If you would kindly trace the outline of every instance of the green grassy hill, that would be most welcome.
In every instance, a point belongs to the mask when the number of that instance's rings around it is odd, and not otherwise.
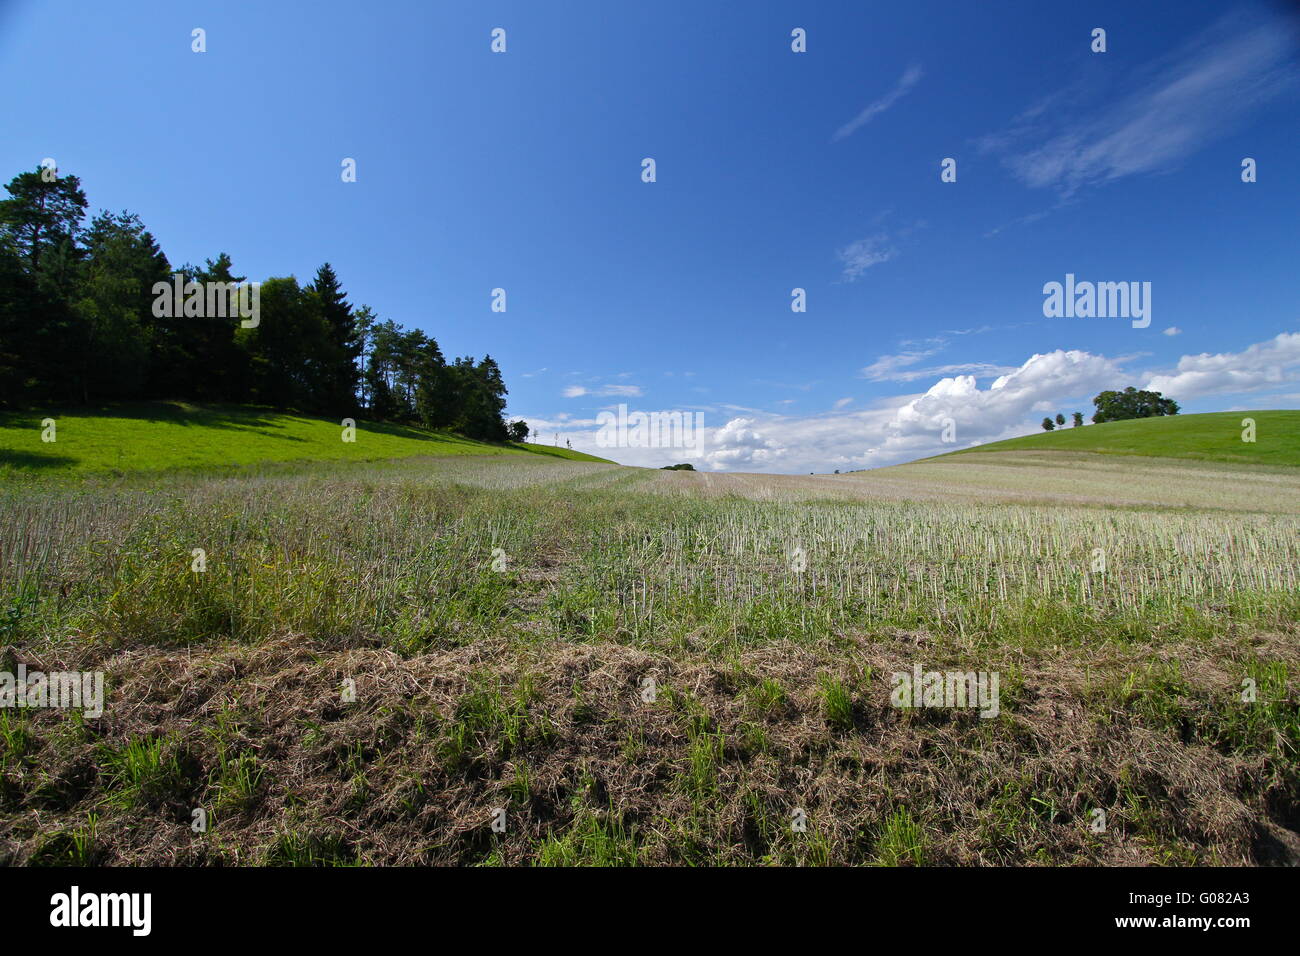
[[[980,445],[936,457],[945,458],[969,453],[1058,451],[1189,459],[1235,463],[1253,463],[1300,467],[1300,410],[1262,410],[1181,415],[1061,428],[1013,439]],[[1255,421],[1255,443],[1242,441],[1243,421],[1246,417]]]
[[[308,460],[370,460],[428,456],[536,454],[582,461],[601,461],[605,459],[551,446],[531,444],[492,445],[474,441],[454,434],[358,420],[354,442],[344,442],[339,421],[244,406],[200,406],[177,402],[121,405],[63,411],[0,413],[0,476],[33,473],[83,474],[148,471]],[[56,419],[56,441],[42,442],[42,419]]]

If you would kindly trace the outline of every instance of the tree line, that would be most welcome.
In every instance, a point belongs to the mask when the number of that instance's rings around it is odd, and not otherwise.
[[[368,306],[353,307],[328,261],[306,286],[290,275],[256,283],[256,319],[233,307],[213,311],[211,290],[248,289],[247,277],[236,275],[230,256],[223,252],[201,266],[172,264],[137,214],[101,211],[86,222],[88,204],[78,176],[41,168],[15,176],[7,185],[8,198],[0,201],[0,407],[23,407],[43,403],[82,405],[105,401],[160,400],[257,404],[335,417],[362,414],[374,419],[452,430],[482,441],[525,440],[528,429],[524,422],[505,423],[506,388],[500,368],[490,356],[446,359],[432,336],[377,317]],[[182,303],[163,292],[165,286],[188,293]]]
[[[1099,423],[1179,414],[1180,408],[1178,403],[1172,399],[1164,398],[1159,391],[1140,390],[1130,386],[1122,391],[1104,390],[1092,400],[1096,410],[1092,417],[1092,423]],[[1065,425],[1065,416],[1059,413],[1054,418],[1045,417],[1040,425],[1048,432]],[[1073,415],[1073,426],[1078,427],[1083,425],[1083,413],[1075,411]]]

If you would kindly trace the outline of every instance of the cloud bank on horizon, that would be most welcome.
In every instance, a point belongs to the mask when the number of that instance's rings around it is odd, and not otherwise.
[[[982,389],[975,374],[942,377],[925,392],[880,400],[861,410],[832,409],[810,416],[786,416],[753,409],[730,415],[724,406],[699,409],[722,423],[705,429],[699,455],[678,448],[601,447],[598,419],[561,418],[535,421],[543,444],[554,435],[578,449],[626,464],[654,467],[686,461],[708,470],[792,473],[880,467],[1030,433],[1043,416],[1082,411],[1088,420],[1092,413],[1091,396],[1129,381],[1185,403],[1204,396],[1253,394],[1300,381],[1300,333],[1281,333],[1269,341],[1255,344],[1237,353],[1184,355],[1172,371],[1129,370],[1135,357],[1108,357],[1074,349],[1035,354]],[[956,444],[943,442],[943,430],[949,421],[955,426]],[[1238,408],[1267,407],[1249,402]]]

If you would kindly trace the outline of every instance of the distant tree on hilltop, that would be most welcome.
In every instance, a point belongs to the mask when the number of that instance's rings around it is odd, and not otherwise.
[[[1102,392],[1092,400],[1097,409],[1091,420],[1096,423],[1172,415],[1178,414],[1179,408],[1177,403],[1171,399],[1163,398],[1160,392],[1140,390],[1130,386],[1121,392],[1110,390]]]

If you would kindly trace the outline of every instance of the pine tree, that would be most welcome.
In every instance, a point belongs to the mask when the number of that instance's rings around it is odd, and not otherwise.
[[[71,307],[83,251],[79,241],[87,201],[76,176],[49,177],[42,171],[20,173],[5,186],[11,198],[0,201],[0,279],[6,287],[0,293],[0,375],[0,399],[17,402],[20,398],[65,401],[84,400],[88,342],[82,322]]]
[[[0,202],[0,230],[10,237],[14,251],[23,262],[29,275],[41,275],[43,262],[59,247],[75,246],[87,206],[87,201],[78,177],[71,175],[47,177],[47,170],[20,173],[6,186],[11,198]]]
[[[357,409],[361,372],[358,361],[362,353],[363,339],[353,310],[341,288],[338,277],[327,261],[321,265],[309,290],[314,297],[317,308],[326,328],[329,353],[323,357],[323,367],[321,371],[323,393],[319,398],[322,409],[336,415],[352,415]]]

